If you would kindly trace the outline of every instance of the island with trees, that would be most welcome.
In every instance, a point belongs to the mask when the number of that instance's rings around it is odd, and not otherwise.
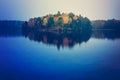
[[[78,30],[76,31],[81,30],[90,30],[92,29],[91,22],[87,17],[82,17],[80,14],[79,16],[72,13],[73,12],[69,13],[63,13],[61,14],[59,10],[57,14],[51,14],[45,15],[47,16],[33,18],[29,19],[29,21],[24,23],[23,28],[27,28],[32,29],[39,31],[65,31],[68,30],[66,31]]]
[[[38,41],[36,42],[41,42],[41,41],[45,43],[46,44],[52,44],[57,45],[58,50],[62,45],[62,47],[67,46],[72,47],[77,43],[82,44],[80,43],[88,41],[91,36],[96,38],[105,39],[105,38],[109,39],[114,40],[118,38],[120,38],[120,20],[113,19],[107,20],[97,20],[91,21],[86,17],[84,17],[80,15],[76,15],[71,12],[72,13],[60,13],[58,10],[58,13],[54,14],[49,14],[45,16],[41,17],[30,18],[29,21],[25,21],[23,25],[22,26],[22,34],[26,37],[27,37],[31,40]]]
[[[68,13],[60,13],[60,11],[59,11],[55,14],[49,14],[45,16],[40,17],[30,18],[29,21],[25,21],[22,28],[25,30],[25,29],[28,30],[44,31],[76,31],[74,30],[79,31],[97,30],[114,30],[119,31],[120,29],[120,20],[113,19],[105,20],[97,20],[91,21],[86,17],[84,17],[80,15],[76,15],[73,13],[72,12]]]
[[[83,42],[87,42],[92,36],[92,38],[105,39],[113,40],[120,39],[120,20],[113,19],[107,20],[97,20],[91,21],[86,17],[84,17],[80,15],[79,16],[72,13],[62,13],[58,12],[57,14],[50,14],[42,17],[38,17],[29,19],[29,21],[0,21],[0,37],[4,36],[7,37],[13,37],[24,36],[24,37],[37,42],[41,42],[48,45],[55,45],[58,49],[66,47],[72,48],[77,44],[81,45]]]

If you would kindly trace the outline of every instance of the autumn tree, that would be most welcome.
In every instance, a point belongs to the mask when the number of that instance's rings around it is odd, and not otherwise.
[[[30,26],[34,26],[35,27],[36,26],[41,28],[45,28],[58,27],[65,28],[78,29],[83,30],[81,29],[88,30],[86,29],[91,29],[91,24],[90,20],[86,17],[82,17],[81,15],[77,16],[79,15],[75,15],[71,12],[72,13],[63,13],[61,14],[59,10],[58,13],[53,15],[51,14],[41,17],[35,18],[34,19],[32,18],[29,20],[28,25]]]

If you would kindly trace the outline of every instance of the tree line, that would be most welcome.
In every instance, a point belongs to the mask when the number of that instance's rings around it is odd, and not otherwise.
[[[85,30],[100,29],[109,29],[116,30],[120,30],[120,20],[111,19],[109,20],[99,20],[91,21],[86,17],[84,17],[80,15],[76,15],[73,13],[72,12],[68,13],[61,13],[59,10],[58,13],[54,14],[49,14],[45,16],[40,17],[30,18],[29,21],[26,22],[22,25],[25,27],[31,29],[40,30],[44,29],[55,30]]]
[[[91,21],[92,28],[95,29],[105,29],[118,30],[116,31],[120,30],[120,20],[112,19],[108,19],[110,20],[99,20]]]
[[[84,17],[80,15],[79,16],[74,14],[75,13],[70,12],[72,13],[63,13],[61,14],[59,10],[57,14],[49,14],[45,16],[41,17],[37,17],[29,19],[28,23],[27,21],[26,24],[26,25],[32,28],[47,29],[57,29],[55,30],[59,29],[64,30],[64,29],[73,30],[73,29],[78,30],[87,30],[92,28],[91,25],[91,21],[86,17]]]

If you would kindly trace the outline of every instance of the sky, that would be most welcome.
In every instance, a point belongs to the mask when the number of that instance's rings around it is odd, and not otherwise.
[[[40,17],[50,13],[53,14],[57,13],[58,11],[66,13],[72,12],[77,15],[81,14],[82,16],[87,17],[91,20],[98,20],[96,19],[104,20],[102,19],[108,20],[106,19],[111,19],[115,18],[116,19],[120,19],[120,0],[0,0],[0,20],[29,20],[29,18],[38,17]]]

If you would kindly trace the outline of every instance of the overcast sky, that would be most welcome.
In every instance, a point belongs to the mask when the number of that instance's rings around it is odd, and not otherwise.
[[[120,19],[120,0],[0,0],[0,20],[27,20],[32,17],[44,16],[45,15],[51,13],[53,14],[58,12],[59,11],[66,13],[72,12],[76,14],[82,14],[80,15],[85,16],[92,20],[101,19],[112,19],[110,18]]]

